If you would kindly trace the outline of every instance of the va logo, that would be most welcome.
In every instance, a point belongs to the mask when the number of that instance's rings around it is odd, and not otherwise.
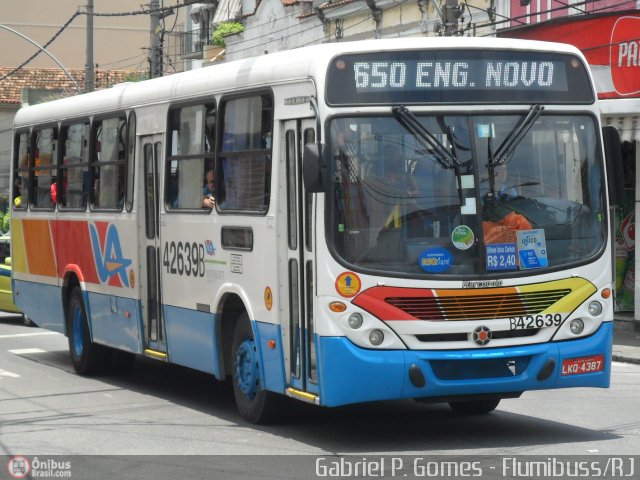
[[[206,240],[205,243],[205,247],[207,255],[212,256],[214,256],[216,250],[214,245],[212,241],[210,240]]]
[[[109,282],[110,285],[129,287],[129,282],[126,270],[132,263],[132,260],[123,258],[118,232],[115,225],[104,222],[98,222],[90,225],[90,232],[95,262],[99,278],[102,283]]]

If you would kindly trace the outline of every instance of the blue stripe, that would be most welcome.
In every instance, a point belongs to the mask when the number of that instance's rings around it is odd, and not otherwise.
[[[261,322],[254,322],[254,332],[256,332],[256,338],[261,360],[261,380],[266,389],[283,394],[286,386],[284,366],[284,358],[282,346],[280,326]],[[269,340],[275,341],[274,349],[269,346]]]
[[[140,340],[142,336],[141,329],[137,320],[138,300],[89,292],[85,297],[85,307],[90,318],[90,328],[93,341],[119,349],[135,353],[142,353]]]
[[[14,301],[21,311],[36,323],[39,327],[61,333],[66,334],[65,325],[65,316],[63,311],[60,291],[59,287],[40,283],[30,282],[14,279],[13,283]]]
[[[164,314],[168,353],[170,362],[213,374],[220,379],[221,370],[217,345],[214,340],[214,329],[215,317],[212,313],[164,305]]]

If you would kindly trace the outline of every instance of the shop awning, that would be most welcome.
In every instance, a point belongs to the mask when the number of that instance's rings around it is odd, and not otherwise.
[[[618,131],[622,141],[636,141],[640,142],[640,116],[603,116],[602,121],[604,126],[614,126]]]
[[[601,110],[602,121],[603,125],[615,127],[619,133],[622,141],[636,141],[640,142],[640,99],[613,99],[609,100],[600,100],[598,104]]]

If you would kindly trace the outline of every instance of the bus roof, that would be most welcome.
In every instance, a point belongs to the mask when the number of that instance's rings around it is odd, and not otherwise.
[[[430,49],[491,49],[536,50],[554,52],[572,53],[585,60],[579,50],[571,45],[538,41],[490,38],[462,37],[411,37],[404,38],[321,44],[244,59],[229,62],[144,81],[119,84],[111,88],[22,108],[16,114],[13,125],[17,128],[116,111],[121,111],[138,106],[151,105],[171,101],[183,101],[208,95],[230,92],[243,88],[254,88],[312,78],[316,80],[319,89],[324,88],[323,78],[326,73],[328,63],[338,54],[375,51]]]

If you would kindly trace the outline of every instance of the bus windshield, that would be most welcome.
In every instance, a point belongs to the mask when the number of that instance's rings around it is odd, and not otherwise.
[[[415,114],[404,107],[404,114],[395,106],[387,116],[336,117],[330,122],[331,184],[329,196],[329,239],[335,253],[354,268],[401,276],[450,275],[507,276],[511,273],[536,273],[586,261],[602,251],[606,236],[606,219],[602,162],[600,158],[595,118],[589,115],[550,114],[535,106],[530,112],[486,115]],[[415,120],[413,127],[406,114]]]

